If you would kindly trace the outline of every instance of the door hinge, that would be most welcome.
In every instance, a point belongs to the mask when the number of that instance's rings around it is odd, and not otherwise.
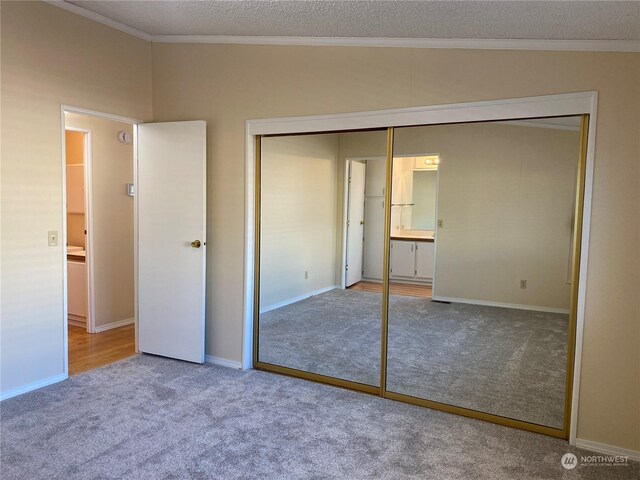
[[[414,275],[417,275],[417,270],[414,270]]]
[[[346,223],[347,228],[348,227],[350,226],[350,222],[348,220]]]
[[[348,177],[348,183],[351,183],[351,177]]]
[[[348,271],[348,265],[345,265],[345,271]]]

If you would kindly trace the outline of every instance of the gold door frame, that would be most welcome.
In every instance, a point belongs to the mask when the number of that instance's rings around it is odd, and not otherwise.
[[[570,428],[575,358],[577,314],[584,204],[589,123],[589,114],[581,114],[580,140],[579,155],[576,179],[576,191],[572,241],[573,255],[571,261],[572,270],[571,275],[572,280],[567,345],[567,357],[563,428],[555,428],[493,414],[388,391],[386,385],[388,326],[390,238],[392,171],[394,136],[395,127],[387,127],[385,206],[385,234],[383,252],[383,282],[381,322],[380,386],[373,386],[258,361],[260,292],[261,160],[261,135],[255,135],[255,225],[253,331],[253,367],[257,369],[287,375],[376,395],[389,399],[429,408],[510,427],[568,440]],[[420,125],[399,127],[406,128]]]

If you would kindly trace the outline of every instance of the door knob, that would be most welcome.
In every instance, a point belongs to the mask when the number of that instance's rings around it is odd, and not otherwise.
[[[200,240],[193,240],[195,241],[191,242],[191,247],[194,248],[200,248],[201,244]]]

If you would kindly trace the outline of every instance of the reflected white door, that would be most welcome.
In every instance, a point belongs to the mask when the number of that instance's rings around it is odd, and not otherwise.
[[[346,275],[345,275],[347,287],[362,280],[363,258],[364,224],[365,181],[366,164],[349,160],[349,169],[347,222]]]
[[[202,121],[138,124],[138,155],[136,192],[138,209],[138,343],[139,351],[199,363],[204,363],[206,227],[206,122]]]

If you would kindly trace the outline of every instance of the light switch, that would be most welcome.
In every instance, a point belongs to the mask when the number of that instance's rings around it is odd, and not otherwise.
[[[57,246],[58,244],[58,232],[56,231],[48,231],[48,246]]]

